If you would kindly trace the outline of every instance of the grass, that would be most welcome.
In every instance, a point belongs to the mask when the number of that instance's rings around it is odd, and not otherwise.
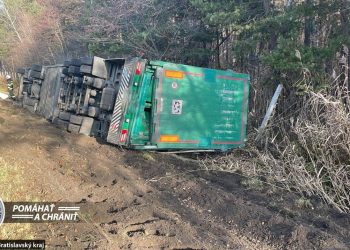
[[[0,85],[0,92],[5,93],[7,93],[8,89],[7,91],[7,86],[2,84],[1,82]]]
[[[26,183],[22,182],[25,178],[25,171],[24,167],[8,161],[1,157],[0,158],[0,196],[4,202],[13,201],[27,201],[32,200],[30,196],[27,192]],[[0,240],[13,239],[34,239],[34,235],[32,229],[32,225],[25,223],[7,223],[0,226]]]
[[[142,155],[142,156],[145,160],[154,162],[155,160],[154,156],[150,153],[148,152],[144,152]]]
[[[4,93],[8,93],[7,84],[7,83],[6,79],[2,76],[0,76],[0,92]],[[13,82],[14,84],[14,92],[16,93],[17,90],[19,86],[19,82],[15,79]]]
[[[0,76],[0,92],[6,93],[8,92],[7,88],[7,84],[5,78]]]
[[[241,184],[246,187],[251,189],[260,190],[260,191],[263,190],[264,186],[263,182],[259,179],[256,177],[252,177],[254,178],[248,178],[242,181]]]

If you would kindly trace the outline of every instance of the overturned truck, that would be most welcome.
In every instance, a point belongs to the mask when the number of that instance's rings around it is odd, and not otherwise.
[[[105,59],[98,57],[88,57],[66,61],[60,65],[46,66],[34,65],[30,68],[22,68],[17,71],[22,75],[21,80],[19,97],[24,107],[43,116],[57,125],[71,132],[78,133],[101,138],[110,143],[135,149],[164,150],[219,150],[224,151],[243,146],[245,141],[248,104],[249,82],[249,76],[229,70],[218,70],[203,68],[160,61],[150,61],[139,58],[127,59],[123,58]]]

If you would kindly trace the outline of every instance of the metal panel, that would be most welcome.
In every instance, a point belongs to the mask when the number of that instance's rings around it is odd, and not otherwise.
[[[45,77],[41,85],[40,98],[38,106],[37,112],[42,115],[47,119],[51,119],[53,116],[54,110],[57,105],[59,90],[62,84],[61,73],[64,65],[56,65],[54,66],[48,66],[44,67]]]
[[[105,59],[98,57],[94,56],[93,63],[92,71],[92,75],[93,75],[100,78],[106,79],[108,75],[107,73],[107,69],[105,63]]]
[[[135,62],[136,61],[132,61],[124,65],[124,67],[121,80],[119,89],[115,103],[111,122],[109,129],[107,138],[107,142],[115,144],[120,144],[120,127],[122,119],[124,115],[125,107],[125,101],[128,96],[128,90],[132,74],[132,70],[134,66]]]
[[[214,149],[225,150],[243,145],[245,140],[249,84],[249,75],[235,73],[231,71],[224,71],[200,68],[190,66],[165,63],[163,71],[159,77],[155,93],[156,107],[154,110],[154,116],[155,130],[152,139],[152,144],[156,144],[160,149]]]

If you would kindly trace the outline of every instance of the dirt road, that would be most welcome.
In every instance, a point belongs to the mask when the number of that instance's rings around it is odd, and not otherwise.
[[[5,171],[10,171],[0,184],[0,196],[7,201],[59,201],[86,202],[92,208],[91,219],[83,223],[69,223],[16,225],[16,232],[9,232],[14,225],[5,224],[0,232],[1,239],[19,237],[26,233],[37,239],[46,239],[49,248],[62,249],[70,248],[75,249],[350,249],[350,216],[338,213],[316,201],[311,201],[311,206],[300,206],[296,195],[279,190],[275,190],[268,186],[259,191],[250,188],[242,184],[246,179],[234,174],[201,171],[197,162],[183,160],[169,155],[124,150],[99,142],[95,139],[62,131],[43,119],[15,106],[11,102],[0,101],[0,174]],[[7,227],[7,234],[1,235]]]

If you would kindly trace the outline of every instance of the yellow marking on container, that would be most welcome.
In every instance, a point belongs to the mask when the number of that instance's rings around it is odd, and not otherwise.
[[[183,73],[185,72],[179,71],[169,70],[165,70],[165,76],[168,78],[172,78],[183,79],[185,74]]]
[[[179,136],[177,135],[161,135],[160,138],[160,142],[178,142],[179,140]]]

